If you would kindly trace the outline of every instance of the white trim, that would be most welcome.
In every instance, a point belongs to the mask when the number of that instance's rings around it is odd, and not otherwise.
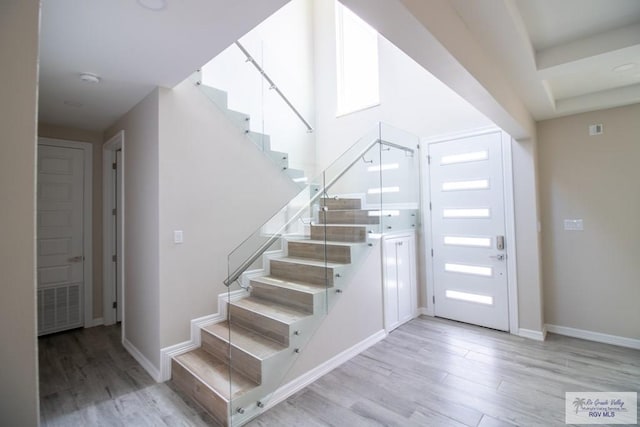
[[[546,337],[546,329],[543,329],[543,331],[540,331],[525,329],[522,328],[517,331],[517,335],[525,338],[532,339],[538,341],[544,341]],[[511,332],[511,333],[516,334],[515,332]]]
[[[423,234],[422,243],[425,260],[426,272],[425,294],[427,299],[423,314],[433,317],[435,316],[435,308],[433,303],[434,297],[434,289],[433,258],[431,255],[433,249],[432,234],[432,221],[431,211],[428,204],[431,203],[430,166],[428,160],[430,154],[428,143],[421,142],[421,147],[426,147],[426,149],[421,148],[420,153],[421,186],[423,184],[421,197],[423,218],[422,226]]]
[[[228,302],[232,302],[242,298],[248,296],[248,292],[242,289],[218,295],[218,313],[205,316],[191,320],[190,333],[190,339],[186,341],[160,349],[160,357],[161,363],[159,377],[159,382],[168,381],[171,377],[171,358],[195,349],[201,347],[201,335],[200,330],[204,327],[213,324],[222,322],[227,319],[227,310]]]
[[[377,343],[386,338],[387,334],[383,329],[379,331],[342,352],[281,387],[276,390],[266,405],[264,411],[272,407],[283,401],[298,391],[302,389],[337,367],[348,361]]]
[[[93,144],[86,142],[65,140],[50,138],[38,137],[38,145],[45,145],[64,148],[79,149],[83,151],[84,174],[83,191],[83,257],[84,305],[83,312],[85,329],[92,326],[94,322],[93,315],[93,267],[92,234],[93,230],[92,226],[93,212],[92,202],[93,192]]]
[[[160,378],[161,378],[160,372],[135,346],[129,341],[125,338],[122,338],[122,345],[132,356],[149,374],[156,382],[161,382]]]
[[[122,149],[122,167],[124,168],[124,131],[122,130],[103,144],[103,242],[103,309],[104,323],[108,325],[116,323],[116,313],[112,306],[112,302],[116,300],[115,277],[113,273],[112,253],[118,253],[120,264],[119,278],[124,290],[124,225],[120,231],[118,249],[112,239],[114,232],[113,221],[106,220],[112,216],[114,193],[112,162],[115,162],[115,154],[117,150]],[[117,302],[121,305],[123,338],[125,328],[124,291]],[[124,183],[122,183],[122,189],[119,202],[120,214],[124,215]],[[122,173],[124,181],[124,169]]]
[[[631,338],[613,335],[597,332],[550,324],[546,324],[545,327],[549,332],[576,338],[603,343],[640,350],[640,339]]]
[[[433,317],[433,313],[430,313],[427,307],[418,307],[418,316],[423,315],[429,316]]]
[[[463,131],[450,133],[421,138],[421,144],[429,144],[443,142],[477,136],[500,132],[503,130],[492,125],[469,130],[465,130]]]
[[[513,334],[519,334],[519,318],[518,295],[517,272],[516,234],[515,223],[515,209],[514,190],[512,164],[512,140],[511,136],[502,131],[503,186],[504,198],[504,206],[506,250],[507,257],[506,262],[507,274],[509,321],[509,332]]]
[[[100,326],[104,325],[104,319],[102,318],[95,318],[97,319],[93,319],[89,324],[89,326],[84,326],[87,327],[93,327]]]

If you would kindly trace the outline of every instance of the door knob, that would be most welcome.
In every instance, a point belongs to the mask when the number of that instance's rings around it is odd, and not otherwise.
[[[73,263],[75,263],[83,261],[84,257],[82,256],[76,256],[71,258],[70,259],[69,257],[68,262]]]
[[[503,254],[497,254],[499,255],[495,255],[489,256],[490,258],[495,259],[499,261],[501,261],[505,259],[505,255]]]

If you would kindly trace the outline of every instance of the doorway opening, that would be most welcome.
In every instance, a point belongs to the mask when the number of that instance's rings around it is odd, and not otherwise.
[[[109,325],[119,322],[123,322],[123,335],[124,333],[124,256],[124,160],[124,131],[120,131],[103,145],[103,207],[104,283],[104,324]]]

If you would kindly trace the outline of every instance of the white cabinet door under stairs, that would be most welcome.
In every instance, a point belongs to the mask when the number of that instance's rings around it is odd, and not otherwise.
[[[416,288],[416,267],[415,238],[414,233],[384,238],[383,248],[384,314],[385,329],[389,332],[414,317],[417,305]]]

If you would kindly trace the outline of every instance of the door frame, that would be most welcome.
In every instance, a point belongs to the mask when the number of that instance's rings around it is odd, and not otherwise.
[[[88,142],[67,140],[43,137],[38,137],[38,146],[43,145],[56,147],[82,150],[83,154],[84,175],[83,184],[83,278],[84,285],[83,288],[84,299],[83,306],[83,322],[85,328],[96,326],[102,324],[102,319],[93,319],[93,312],[93,232],[93,210],[92,206],[93,202],[93,145]]]
[[[452,141],[464,138],[495,133],[500,133],[501,137],[503,177],[504,181],[503,189],[504,193],[506,256],[509,321],[509,333],[518,335],[519,331],[518,302],[517,267],[516,237],[515,230],[515,214],[513,185],[512,156],[512,147],[513,141],[510,135],[498,128],[492,127],[462,133],[458,133],[440,137],[423,139],[421,143],[426,149],[421,157],[421,170],[426,171],[422,178],[427,184],[430,177],[430,166],[428,160],[428,145],[431,144]],[[422,313],[431,316],[435,316],[434,297],[434,259],[430,255],[433,249],[432,240],[432,215],[429,206],[431,200],[430,185],[423,185],[422,201],[424,201],[423,214],[424,235],[423,242],[427,268],[426,274],[427,278],[425,293],[427,297],[426,308]]]
[[[113,270],[112,254],[116,253],[120,262],[119,281],[123,290],[125,286],[124,275],[124,216],[122,220],[122,226],[117,237],[117,246],[112,237],[116,233],[113,221],[106,220],[112,216],[112,210],[116,207],[113,203],[116,190],[114,183],[112,165],[116,160],[116,151],[122,150],[121,158],[122,164],[122,181],[119,203],[120,215],[124,215],[124,167],[125,158],[124,149],[124,130],[121,130],[103,144],[103,274],[103,299],[104,325],[110,325],[116,323],[116,312],[112,306],[112,302],[116,300],[116,277]],[[125,311],[124,292],[122,292],[117,303],[121,305],[122,331],[124,337]]]

